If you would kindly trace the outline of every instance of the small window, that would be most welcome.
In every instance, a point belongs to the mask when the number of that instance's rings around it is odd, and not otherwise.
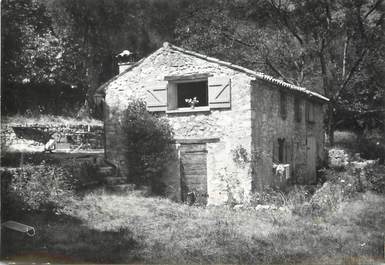
[[[314,109],[314,104],[310,102],[307,102],[306,105],[306,121],[309,122],[315,122],[315,119],[314,114],[315,116]]]
[[[285,138],[276,138],[273,143],[273,163],[275,163],[282,164],[287,163],[288,159],[287,158],[288,152],[287,148],[288,148]]]
[[[296,97],[295,96],[294,103],[294,107],[295,119],[297,122],[301,122],[302,115],[301,102],[300,98]]]
[[[281,92],[280,95],[280,114],[282,118],[282,119],[286,119],[287,115],[287,94],[285,92]]]
[[[285,155],[285,139],[283,138],[279,138],[278,141],[278,162],[281,164],[286,162]]]
[[[177,83],[177,106],[178,108],[182,108],[194,106],[195,107],[204,106],[208,106],[208,85],[207,81],[198,81],[200,82]]]

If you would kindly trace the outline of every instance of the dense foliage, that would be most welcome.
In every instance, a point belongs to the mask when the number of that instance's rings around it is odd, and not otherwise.
[[[331,99],[326,120],[330,139],[334,130],[340,128],[352,128],[359,133],[376,128],[384,128],[385,96],[384,82],[385,56],[385,5],[383,0],[310,0],[306,1],[294,0],[243,0],[239,1],[223,0],[208,1],[168,0],[104,0],[100,1],[86,0],[3,0],[2,7],[2,79],[3,95],[9,100],[2,105],[5,112],[23,112],[24,101],[20,101],[20,84],[42,97],[43,93],[37,89],[42,84],[52,90],[60,91],[43,97],[49,103],[43,105],[49,113],[55,97],[71,103],[74,107],[63,107],[58,109],[70,108],[75,113],[86,98],[92,108],[92,92],[102,83],[117,73],[115,55],[125,49],[133,51],[138,59],[147,55],[166,41],[273,75],[288,82],[321,92]],[[63,85],[78,91],[75,100],[65,96],[67,92],[61,93]],[[36,100],[28,103],[37,107],[43,103]]]
[[[99,187],[103,184],[103,176],[98,172],[96,164],[89,161],[68,161],[64,163],[59,161],[40,161],[31,161],[21,167],[11,168],[4,167],[1,171],[1,182],[2,208],[4,211],[4,216],[15,217],[22,212],[43,212],[51,214],[61,212],[65,206],[78,195],[91,188]]]
[[[26,211],[47,211],[54,212],[60,210],[65,204],[65,202],[73,196],[73,188],[76,182],[71,175],[66,169],[56,166],[45,164],[40,165],[29,165],[10,171],[2,172],[2,197],[5,202],[5,211],[11,211],[10,207]]]
[[[146,106],[144,102],[139,100],[132,100],[124,113],[124,118],[122,122],[122,127],[125,136],[125,140],[122,144],[127,148],[126,157],[129,170],[129,177],[131,181],[137,184],[150,184],[155,192],[161,192],[162,188],[159,180],[162,172],[170,159],[174,154],[172,149],[173,135],[172,129],[167,120],[156,116],[150,113],[146,110]]]

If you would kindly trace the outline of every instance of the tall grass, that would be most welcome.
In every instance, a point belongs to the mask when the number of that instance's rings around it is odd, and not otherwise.
[[[368,192],[364,193],[350,200],[342,203],[335,210],[321,216],[300,216],[292,212],[272,208],[260,211],[252,208],[235,210],[223,207],[212,207],[200,208],[174,203],[166,199],[141,197],[137,194],[116,195],[101,191],[86,194],[82,199],[75,199],[54,218],[40,220],[34,217],[29,220],[30,224],[37,226],[38,235],[33,245],[22,241],[7,253],[14,255],[22,252],[27,253],[46,248],[46,252],[59,254],[77,261],[121,263],[139,262],[144,263],[161,263],[184,264],[189,263],[214,264],[295,264],[307,261],[303,264],[331,264],[318,262],[338,262],[347,257],[360,257],[365,261],[378,259],[382,254],[383,240],[382,235],[385,225],[385,197]]]
[[[352,256],[381,257],[382,235],[385,225],[385,198],[370,192],[364,193],[354,199],[340,204],[337,210],[322,216],[300,216],[288,211],[273,209],[258,211],[250,208],[236,210],[228,208],[209,207],[205,208],[191,207],[181,204],[177,204],[165,199],[155,198],[147,198],[135,195],[121,196],[101,192],[88,194],[73,207],[67,209],[67,214],[79,218],[90,229],[102,232],[119,232],[124,237],[129,236],[141,246],[120,254],[120,262],[126,262],[134,257],[146,263],[213,263],[250,264],[261,263],[265,264],[280,263],[295,263],[307,259]]]

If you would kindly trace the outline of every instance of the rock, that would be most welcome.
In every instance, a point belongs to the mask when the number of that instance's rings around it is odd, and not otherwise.
[[[344,190],[343,185],[339,184],[335,184],[330,182],[325,182],[321,188],[317,190],[310,201],[310,203],[314,212],[318,214],[321,214],[331,210],[335,210],[337,205],[343,200],[344,194]]]
[[[351,163],[353,169],[361,169],[361,170],[366,168],[372,166],[376,165],[378,162],[378,160],[362,160],[364,161],[360,162],[355,161]]]
[[[286,206],[282,206],[277,209],[277,210],[281,212],[289,213],[292,211]]]
[[[255,208],[256,211],[260,211],[271,210],[277,210],[278,208],[274,205],[257,205]]]
[[[349,157],[347,153],[342,149],[332,148],[334,149],[330,149],[328,153],[329,162],[329,166],[332,168],[346,168],[346,167],[349,163]]]
[[[244,205],[242,204],[238,204],[234,206],[233,209],[236,210],[240,210],[244,208]]]

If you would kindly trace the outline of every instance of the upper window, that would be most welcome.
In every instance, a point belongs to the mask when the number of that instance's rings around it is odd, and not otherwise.
[[[300,98],[299,97],[295,97],[294,102],[294,107],[295,119],[297,122],[301,122],[302,115],[301,102]]]
[[[207,80],[205,81],[178,83],[176,84],[177,88],[176,87],[177,99],[177,108],[191,107],[208,106],[208,84]]]
[[[204,111],[208,111],[212,109],[231,109],[231,80],[226,76],[213,76],[210,74],[189,74],[184,76],[179,75],[165,76],[164,80],[151,80],[143,84],[146,100],[148,110],[154,112],[165,111],[169,113]]]
[[[309,122],[315,122],[315,115],[314,111],[315,112],[314,108],[315,108],[314,104],[310,102],[307,102],[306,105],[306,121]]]
[[[284,138],[278,138],[278,162],[282,164],[282,163],[286,163],[285,140]]]
[[[280,95],[280,114],[282,118],[282,119],[286,119],[287,115],[287,94],[285,92],[281,92]]]
[[[285,138],[277,138],[273,143],[273,163],[283,164],[288,162],[287,156],[288,154],[288,148],[287,143],[285,140]]]

